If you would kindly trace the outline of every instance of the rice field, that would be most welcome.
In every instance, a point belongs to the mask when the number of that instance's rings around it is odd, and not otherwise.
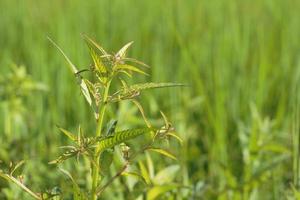
[[[185,83],[187,87],[146,91],[139,99],[151,122],[158,125],[161,110],[168,116],[183,142],[170,141],[169,150],[177,157],[177,161],[151,154],[141,158],[149,173],[150,184],[141,186],[134,178],[122,177],[114,181],[104,193],[102,199],[269,199],[300,199],[300,139],[299,128],[300,38],[300,1],[284,0],[153,0],[149,1],[131,0],[92,0],[88,1],[72,0],[32,1],[0,0],[0,169],[5,168],[11,161],[15,163],[25,159],[24,165],[17,172],[24,175],[24,182],[34,191],[70,191],[70,180],[55,166],[47,164],[61,153],[59,146],[67,145],[67,139],[57,130],[57,125],[76,132],[79,124],[89,135],[96,125],[93,116],[63,58],[47,37],[56,42],[79,69],[88,68],[91,62],[88,50],[81,35],[85,34],[94,39],[110,52],[115,53],[128,42],[135,41],[127,54],[149,65],[148,76],[137,75],[135,82],[164,82]],[[112,108],[106,115],[110,118],[118,118],[120,124],[125,124],[123,128],[141,125],[143,121],[137,108],[125,102]],[[79,162],[64,162],[61,167],[74,175],[80,187],[92,180],[82,175],[91,170],[85,161]],[[33,199],[14,184],[0,178],[0,199]],[[27,81],[35,83],[35,87],[26,87],[19,79],[28,74]],[[113,164],[109,170],[113,175],[117,170],[118,164]],[[22,94],[22,98],[16,98],[17,90]],[[61,199],[73,199],[68,194]],[[19,71],[14,66],[24,66]],[[177,186],[168,189],[171,183]],[[159,195],[148,195],[159,191]]]

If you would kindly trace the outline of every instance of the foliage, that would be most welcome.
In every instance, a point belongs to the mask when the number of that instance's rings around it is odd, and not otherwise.
[[[149,123],[160,128],[159,112],[161,108],[175,125],[179,136],[183,139],[182,146],[174,140],[170,140],[171,152],[176,155],[180,168],[174,181],[192,189],[178,188],[156,198],[191,199],[245,199],[249,197],[260,199],[295,199],[300,190],[299,177],[299,91],[300,75],[299,54],[300,32],[299,19],[300,1],[283,0],[219,0],[205,1],[201,0],[151,1],[123,0],[66,0],[38,1],[0,0],[0,41],[1,45],[0,62],[0,74],[6,76],[10,62],[23,63],[33,79],[41,81],[50,88],[49,92],[43,95],[35,93],[25,98],[24,105],[26,109],[25,119],[27,128],[14,131],[9,141],[4,133],[5,114],[0,114],[0,159],[8,168],[10,159],[16,163],[21,160],[26,160],[26,164],[20,169],[24,175],[24,183],[34,191],[45,191],[57,193],[59,189],[72,193],[68,190],[71,180],[66,176],[57,172],[55,165],[46,164],[70,149],[61,149],[56,146],[70,145],[77,146],[72,142],[67,143],[66,136],[58,133],[55,123],[77,135],[79,121],[86,138],[93,136],[95,121],[90,109],[83,98],[77,98],[79,92],[67,68],[61,66],[61,57],[44,36],[48,35],[60,44],[79,69],[87,69],[91,59],[87,55],[86,46],[78,38],[80,33],[86,32],[101,41],[103,46],[115,51],[125,42],[134,40],[134,47],[129,51],[131,57],[140,58],[152,67],[145,72],[150,76],[138,76],[134,78],[135,83],[165,81],[189,83],[190,89],[142,91],[138,99],[142,105]],[[110,103],[110,107],[107,111],[107,118],[118,120],[117,131],[143,126],[143,120],[138,113],[139,109],[131,100],[118,104]],[[102,194],[104,199],[120,200],[125,199],[135,199],[137,192],[144,193],[144,186],[134,175],[118,177]],[[79,163],[70,162],[77,156],[58,165],[62,168],[68,170],[82,189],[86,181],[91,181],[85,175],[90,168],[84,156],[79,156]],[[15,186],[0,179],[0,199],[31,199]],[[116,146],[114,151],[108,149],[104,154],[109,163],[111,153],[115,154],[110,167],[103,169],[112,175],[122,168],[122,147]],[[153,160],[155,173],[175,163],[172,159],[159,157],[157,152],[149,151]],[[126,142],[143,144],[146,134]],[[130,171],[139,171],[139,166],[131,165]],[[111,95],[121,89],[113,86]],[[148,169],[148,165],[143,156],[139,157]],[[90,76],[88,72],[81,72],[82,77]],[[140,148],[131,144],[131,151]],[[164,147],[168,148],[168,142],[161,142]],[[129,80],[128,85],[134,82]],[[103,183],[109,180],[104,178]]]
[[[49,38],[50,41],[55,45],[65,58],[71,70],[75,77],[83,95],[93,111],[96,123],[95,134],[90,137],[86,136],[80,126],[77,135],[59,127],[60,131],[75,144],[61,147],[69,149],[56,159],[48,163],[51,164],[59,164],[64,162],[71,158],[76,157],[78,162],[80,156],[85,157],[89,162],[90,172],[85,175],[91,176],[91,182],[87,182],[83,190],[67,170],[61,169],[61,171],[69,177],[73,185],[72,193],[73,199],[81,200],[85,200],[89,199],[96,200],[107,187],[118,177],[127,171],[130,165],[134,164],[136,156],[149,150],[156,152],[176,160],[175,156],[163,149],[155,147],[158,140],[166,139],[170,135],[178,139],[181,139],[174,134],[174,129],[164,114],[161,112],[165,125],[157,128],[153,127],[146,118],[142,107],[136,99],[142,90],[156,88],[183,86],[182,84],[166,83],[151,83],[128,85],[122,74],[132,78],[134,73],[147,74],[136,66],[130,65],[126,62],[133,62],[144,67],[148,65],[134,59],[126,57],[126,53],[132,42],[128,43],[123,47],[114,55],[109,54],[94,41],[85,35],[82,35],[89,49],[93,63],[89,69],[79,71],[61,49]],[[139,128],[133,128],[125,130],[117,131],[117,120],[113,120],[112,124],[107,128],[106,133],[103,127],[105,120],[105,114],[111,103],[118,103],[124,100],[132,100],[139,108],[145,121],[145,127]],[[36,199],[54,198],[62,199],[65,192],[54,194],[45,192],[39,194],[32,191],[19,180],[13,176],[13,172],[24,162],[20,162],[8,173],[0,172],[0,176],[15,183]],[[116,146],[121,144],[123,147],[123,166],[120,171],[115,175],[105,184],[101,184],[103,178],[109,175],[108,169],[112,163],[114,155],[113,151]],[[136,152],[132,152],[130,146],[127,146],[127,141],[142,135],[148,135],[147,144]],[[111,95],[111,86],[114,84],[118,85],[117,81],[121,81],[121,89]],[[83,77],[82,72],[89,71],[91,75],[89,79]],[[163,192],[152,194],[152,191],[149,198],[151,199]],[[173,189],[173,187],[168,187],[166,191]],[[13,93],[19,94],[14,90]]]

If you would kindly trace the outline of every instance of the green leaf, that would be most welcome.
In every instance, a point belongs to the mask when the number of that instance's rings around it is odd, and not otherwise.
[[[122,89],[118,91],[113,94],[109,101],[114,102],[122,100],[131,99],[132,99],[140,95],[140,91],[150,89],[160,88],[173,87],[178,87],[187,86],[183,84],[173,83],[156,83],[150,82],[148,83],[136,84],[129,86],[123,86]]]
[[[73,199],[76,200],[86,200],[88,199],[86,194],[83,192],[82,192],[80,188],[72,176],[68,171],[61,168],[59,168],[61,172],[62,172],[70,178],[73,184]]]
[[[145,152],[147,163],[147,165],[149,173],[151,179],[154,178],[154,173],[155,173],[154,169],[154,165],[150,155],[148,152]]]
[[[106,149],[114,147],[116,145],[126,141],[137,137],[143,134],[150,133],[150,132],[156,130],[152,128],[138,128],[136,129],[132,129],[116,132],[115,133],[113,136],[109,136],[99,141],[99,150],[100,152]]]
[[[14,175],[12,174],[21,166],[26,162],[23,160],[19,162],[13,167],[14,168],[10,171],[10,175]]]
[[[180,168],[180,166],[178,165],[172,165],[163,169],[157,173],[153,180],[155,183],[160,185],[172,182],[176,176]]]
[[[70,132],[58,126],[56,127],[66,136],[73,141],[76,141],[77,139],[75,135],[74,135]]]
[[[93,60],[95,68],[96,68],[96,72],[98,72],[97,74],[102,83],[106,83],[107,79],[109,75],[108,73],[108,69],[106,67],[102,62],[100,55],[95,52],[93,48],[90,48],[90,54]]]
[[[96,42],[86,35],[84,34],[82,34],[83,39],[85,40],[88,46],[98,50],[105,56],[110,55],[103,49],[105,48],[103,48]]]
[[[159,88],[174,87],[179,87],[186,86],[186,85],[178,83],[156,83],[151,82],[147,83],[137,84],[132,85],[127,88],[123,88],[123,90],[140,90],[138,91],[149,89]]]
[[[173,184],[169,184],[167,185],[155,186],[148,191],[147,194],[147,198],[145,199],[150,200],[154,200],[156,199],[161,195],[178,187],[177,185]]]
[[[151,125],[145,114],[144,110],[141,104],[137,101],[133,99],[132,100],[132,101],[138,108],[143,118],[143,119],[147,126],[148,127],[149,127],[150,129]]]
[[[139,166],[141,174],[141,175],[145,181],[147,183],[145,184],[151,185],[151,180],[148,172],[145,166],[142,161],[139,161]]]
[[[138,73],[145,75],[149,75],[148,74],[136,67],[131,65],[121,64],[123,65],[116,65],[114,66],[114,70],[117,71],[126,70]]]
[[[107,127],[106,131],[105,136],[109,136],[114,134],[115,132],[116,127],[118,122],[118,120],[113,119],[111,120],[107,123]]]
[[[181,138],[176,134],[173,132],[169,132],[165,134],[172,137],[173,137],[179,141],[181,145],[183,142],[182,138]]]
[[[120,175],[124,176],[128,176],[133,177],[137,179],[142,181],[143,183],[147,184],[147,183],[143,176],[135,172],[124,172]]]
[[[134,64],[138,64],[145,67],[149,68],[150,67],[146,64],[140,61],[133,58],[123,58],[122,61],[136,63]]]
[[[47,37],[50,42],[59,50],[66,60],[69,65],[70,68],[73,73],[75,74],[79,71],[78,70],[75,66],[66,55],[63,51],[51,38]]]
[[[164,120],[165,126],[168,126],[169,125],[169,121],[166,116],[161,110],[160,112]]]
[[[125,58],[126,54],[126,53],[128,49],[133,43],[133,41],[130,42],[125,45],[119,50],[115,56],[117,59],[121,59]]]
[[[173,155],[167,151],[163,149],[157,148],[147,148],[147,150],[153,151],[163,155],[172,159],[177,160],[177,158]]]
[[[53,40],[48,37],[48,40],[59,50],[66,60],[69,65],[70,68],[73,73],[76,77],[80,86],[82,92],[85,98],[89,104],[90,105],[92,105],[92,100],[89,93],[87,86],[84,80],[82,80],[81,76],[78,74],[77,73],[79,72],[77,68],[75,66],[66,55],[63,51]]]
[[[74,147],[72,149],[65,152],[60,156],[56,159],[52,161],[49,162],[49,164],[57,164],[61,163],[66,160],[75,156],[78,155],[79,151],[79,150]]]

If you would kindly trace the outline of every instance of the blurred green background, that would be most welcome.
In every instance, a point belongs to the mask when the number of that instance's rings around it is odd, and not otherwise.
[[[300,75],[300,1],[286,0],[147,0],[63,0],[42,1],[26,0],[0,0],[0,76],[5,76],[9,73],[11,64],[24,65],[31,79],[47,85],[47,91],[34,91],[23,98],[21,103],[8,106],[10,100],[2,99],[0,121],[0,159],[4,163],[26,159],[24,171],[27,182],[37,191],[63,184],[66,180],[55,167],[47,165],[60,151],[57,147],[67,142],[58,132],[56,124],[71,130],[76,130],[79,123],[88,131],[92,131],[94,126],[91,112],[80,94],[74,78],[65,66],[65,62],[59,53],[47,39],[47,35],[58,43],[73,62],[81,69],[87,68],[91,62],[85,45],[80,34],[85,33],[99,42],[105,49],[114,52],[129,41],[135,42],[128,56],[136,58],[150,65],[149,77],[139,77],[136,82],[146,80],[166,82],[168,81],[186,83],[190,87],[175,89],[164,89],[146,93],[142,100],[149,117],[159,117],[159,110],[163,110],[170,118],[184,142],[182,146],[170,145],[172,152],[177,155],[180,168],[173,181],[188,187],[174,191],[166,199],[297,199],[299,184],[299,166],[298,105],[297,100]],[[20,191],[10,184],[0,181],[0,199],[28,199]],[[119,181],[106,194],[106,199],[129,199],[125,190],[117,189]],[[134,114],[125,118],[124,123],[139,123],[138,116],[134,117],[137,112],[125,104],[119,108],[119,115],[130,112]],[[161,159],[153,160],[157,168],[174,163],[166,159],[161,165]],[[64,167],[71,169],[71,164]]]

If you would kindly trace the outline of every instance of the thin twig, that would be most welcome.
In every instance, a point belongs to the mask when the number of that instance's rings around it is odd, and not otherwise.
[[[124,165],[111,179],[103,186],[97,189],[96,192],[97,196],[98,196],[111,184],[112,184],[113,181],[117,178],[122,175],[122,173],[126,170],[129,165],[129,164],[128,160]]]

